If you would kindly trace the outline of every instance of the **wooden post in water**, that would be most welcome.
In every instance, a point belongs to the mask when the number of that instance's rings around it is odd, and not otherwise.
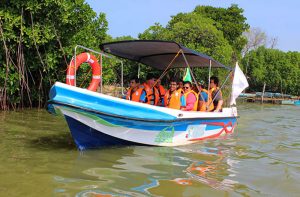
[[[261,101],[262,105],[263,104],[264,98],[265,89],[266,83],[264,83],[262,94]]]

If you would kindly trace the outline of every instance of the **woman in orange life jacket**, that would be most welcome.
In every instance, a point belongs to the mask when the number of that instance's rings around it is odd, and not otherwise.
[[[155,82],[156,83],[155,86],[158,91],[159,95],[159,100],[158,105],[161,106],[165,106],[163,105],[162,104],[162,103],[164,96],[166,92],[166,91],[162,85],[161,86],[161,81],[160,79],[156,79]]]
[[[191,89],[192,87],[192,86],[191,82],[187,81],[185,82],[184,83],[184,87],[183,85],[184,90],[184,94],[186,102],[186,106],[182,108],[181,109],[185,111],[197,111],[198,98],[198,94]]]
[[[210,95],[208,90],[204,89],[204,81],[200,81],[199,84],[199,90],[200,90],[198,98],[199,98],[198,107],[198,111],[207,112],[208,112],[214,109],[213,102],[212,104],[212,99],[211,95]]]
[[[139,102],[146,103],[152,105],[158,105],[159,99],[159,95],[158,91],[156,87],[153,87],[154,83],[155,83],[154,80],[155,79],[153,74],[148,74],[146,78],[146,82],[141,85],[140,88],[142,88],[142,93],[139,100],[141,101]]]
[[[137,102],[141,101],[139,100],[142,93],[142,89],[138,86],[140,86],[139,81],[140,80],[136,78],[132,78],[130,81],[130,88],[127,92],[126,99],[129,100]]]
[[[219,87],[219,80],[216,76],[212,76],[210,79],[210,87],[211,87],[210,91],[213,101],[214,109],[210,111],[218,112],[221,112],[222,110],[223,101],[222,97],[222,93]]]
[[[179,109],[185,106],[185,99],[182,91],[178,90],[177,89],[177,80],[175,79],[171,79],[170,82],[170,88],[166,93],[164,96],[163,102],[163,106],[174,109]]]

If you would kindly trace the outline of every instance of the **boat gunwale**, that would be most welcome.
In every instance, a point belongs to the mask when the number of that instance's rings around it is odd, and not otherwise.
[[[180,122],[184,121],[193,120],[211,120],[224,119],[239,118],[239,116],[232,116],[214,117],[199,117],[181,118],[177,118],[173,120],[166,120],[148,119],[134,118],[110,114],[87,108],[75,105],[60,102],[56,101],[50,100],[48,101],[47,102],[47,106],[52,104],[52,105],[54,104],[62,106],[70,107],[75,109],[79,109],[85,111],[90,112],[101,115],[105,115],[108,116],[122,119],[138,121],[145,122],[150,122],[169,123]],[[212,111],[211,113],[213,113]]]

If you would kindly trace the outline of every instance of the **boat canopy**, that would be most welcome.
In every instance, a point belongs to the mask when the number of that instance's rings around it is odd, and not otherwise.
[[[211,67],[219,67],[227,69],[232,71],[232,68],[224,65],[215,60],[209,56],[206,55],[187,48],[175,42],[171,41],[149,40],[128,40],[126,41],[122,41],[106,43],[100,45],[100,49],[105,52],[116,56],[134,61],[156,68],[160,70],[165,70],[168,68],[183,68],[188,66],[186,63],[187,61],[190,67],[209,67],[211,62]],[[172,62],[172,65],[169,64]]]

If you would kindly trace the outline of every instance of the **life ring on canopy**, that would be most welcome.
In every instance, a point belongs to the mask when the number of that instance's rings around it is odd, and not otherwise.
[[[76,66],[75,64],[74,57],[72,60],[69,65],[67,69],[66,82],[66,84],[70,85],[75,86],[75,73],[82,63],[89,63],[89,64],[92,68],[92,79],[87,89],[92,91],[96,91],[99,85],[101,78],[101,66],[98,62],[95,56],[92,55],[88,53],[82,53],[76,56]]]

